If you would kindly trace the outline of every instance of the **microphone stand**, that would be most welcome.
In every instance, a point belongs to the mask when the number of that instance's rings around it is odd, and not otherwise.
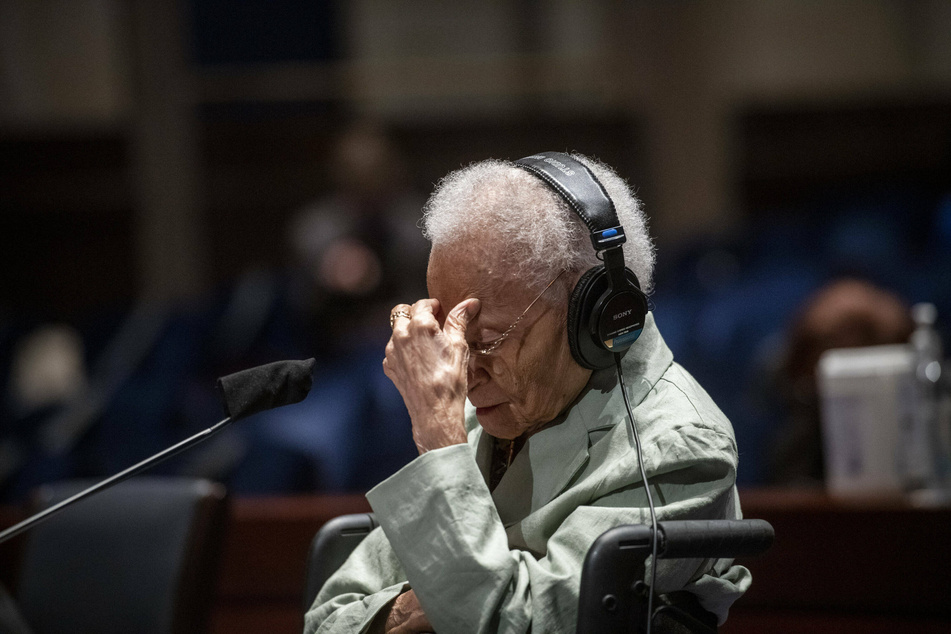
[[[176,455],[206,440],[220,431],[233,421],[230,416],[218,423],[150,457],[145,460],[122,471],[22,521],[15,525],[0,532],[0,544],[24,531],[49,518],[77,502],[87,497],[111,487]]]

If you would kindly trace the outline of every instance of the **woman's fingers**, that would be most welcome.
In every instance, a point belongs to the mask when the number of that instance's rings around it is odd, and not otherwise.
[[[404,324],[404,319],[407,323],[410,320],[412,315],[410,306],[406,304],[398,304],[390,311],[390,323],[391,329],[395,330],[398,324]]]
[[[447,317],[445,326],[441,328],[436,316],[441,309],[439,301],[431,298],[418,301],[411,306],[403,304],[395,306],[392,312],[393,333],[385,349],[384,371],[400,392],[413,422],[414,437],[421,452],[438,447],[465,441],[464,420],[464,406],[467,389],[467,348],[465,331],[469,321],[478,311],[478,300],[468,300],[461,303]]]
[[[477,315],[481,307],[478,299],[470,298],[461,302],[451,310],[447,317],[443,331],[451,341],[458,346],[467,347],[466,338],[466,330],[471,319]]]

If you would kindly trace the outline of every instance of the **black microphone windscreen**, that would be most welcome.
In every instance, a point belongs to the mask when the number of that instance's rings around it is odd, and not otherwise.
[[[244,370],[219,378],[217,382],[217,389],[222,400],[226,415],[233,421],[269,409],[302,401],[307,395],[312,385],[312,373],[316,360],[312,358],[304,361],[280,361]]]

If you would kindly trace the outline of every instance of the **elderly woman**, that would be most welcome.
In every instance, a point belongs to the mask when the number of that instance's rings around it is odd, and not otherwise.
[[[407,404],[419,457],[366,494],[382,527],[370,534],[320,592],[306,619],[306,632],[572,632],[576,622],[581,565],[592,542],[605,530],[621,524],[650,523],[648,501],[619,377],[621,371],[643,450],[643,463],[660,520],[741,517],[735,483],[737,452],[731,424],[692,377],[675,362],[648,312],[635,332],[613,338],[629,345],[619,366],[590,364],[571,329],[578,303],[577,288],[608,253],[592,249],[593,224],[579,215],[575,193],[523,164],[489,160],[452,173],[441,182],[424,210],[424,234],[433,242],[427,277],[431,298],[394,307],[391,317],[393,332],[382,364]],[[595,175],[627,236],[623,256],[629,279],[649,293],[655,256],[643,213],[627,184],[607,166],[582,156],[547,154],[529,157],[556,167],[564,177],[582,171]],[[731,603],[749,587],[749,571],[728,561],[662,561],[654,587],[660,592],[685,591],[721,624]],[[598,233],[598,238],[617,237],[614,229]]]

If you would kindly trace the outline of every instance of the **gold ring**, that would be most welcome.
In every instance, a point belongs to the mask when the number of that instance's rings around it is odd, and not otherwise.
[[[404,317],[411,320],[411,315],[407,310],[401,309],[402,310],[394,311],[390,316],[390,321],[391,329],[394,328],[394,322],[397,317]]]

